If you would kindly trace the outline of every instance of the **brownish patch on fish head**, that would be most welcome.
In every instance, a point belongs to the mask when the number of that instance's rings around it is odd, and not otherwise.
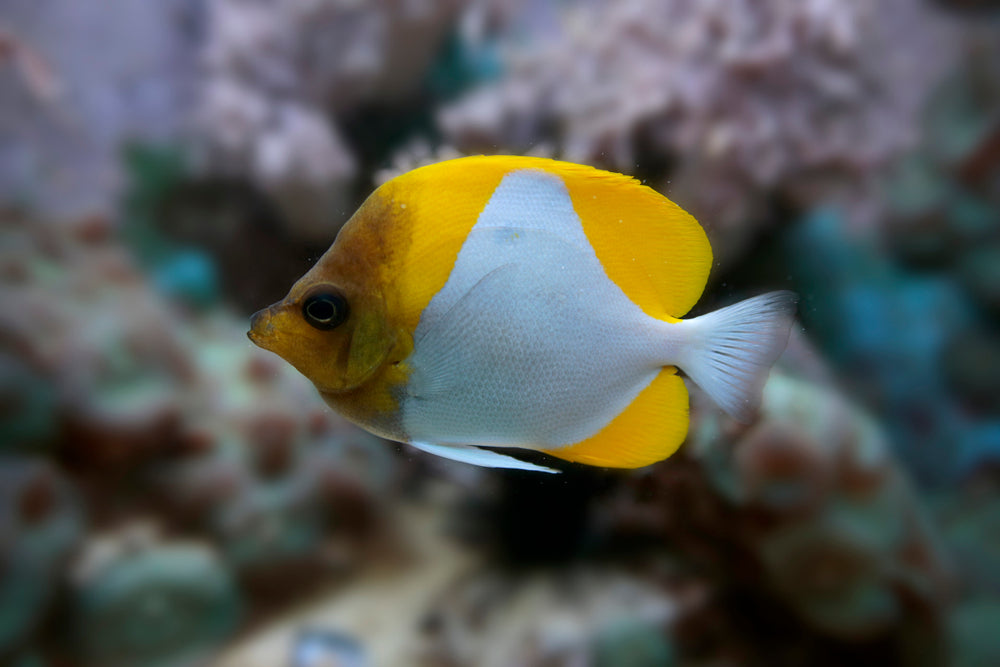
[[[384,224],[376,224],[378,208],[369,203],[360,210],[341,232],[336,241],[311,270],[298,281],[283,300],[253,315],[248,336],[256,345],[278,354],[313,382],[321,392],[334,394],[355,389],[370,379],[389,357],[397,337],[387,320],[385,292],[387,262]]]

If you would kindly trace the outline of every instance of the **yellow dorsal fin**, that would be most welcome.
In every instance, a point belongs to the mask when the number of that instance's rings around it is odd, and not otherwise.
[[[609,277],[648,315],[661,319],[679,318],[689,311],[700,298],[707,281],[712,262],[712,252],[705,232],[694,218],[667,198],[628,176],[570,165],[556,169],[566,182],[574,207],[582,222],[583,229]]]
[[[638,468],[663,460],[675,452],[685,438],[688,428],[688,395],[685,385],[673,367],[667,367],[645,388],[627,408],[595,435],[578,443],[543,452],[568,461],[613,468]]]
[[[631,177],[586,166],[542,158],[515,156],[475,156],[442,162],[417,169],[382,186],[402,203],[410,200],[421,209],[434,211],[432,228],[424,232],[432,237],[457,232],[454,236],[459,245],[502,176],[518,169],[539,169],[560,176],[565,182],[584,231],[609,277],[646,313],[659,319],[680,318],[697,302],[705,286],[712,263],[712,252],[704,231],[694,218],[667,198]],[[442,281],[417,279],[417,283],[432,289]],[[416,234],[411,238],[414,244],[425,242]],[[418,256],[422,249],[414,247],[411,252]],[[445,271],[450,270],[450,261],[444,261]],[[448,259],[458,252],[456,246]],[[453,217],[458,229],[452,229]],[[421,303],[429,297],[421,294]]]

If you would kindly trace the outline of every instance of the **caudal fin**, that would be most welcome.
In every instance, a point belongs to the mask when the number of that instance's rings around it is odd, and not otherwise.
[[[728,414],[740,422],[747,423],[752,420],[759,405],[763,386],[771,367],[786,346],[798,297],[791,291],[776,291],[743,301],[733,305],[677,324],[681,345],[678,366]]]

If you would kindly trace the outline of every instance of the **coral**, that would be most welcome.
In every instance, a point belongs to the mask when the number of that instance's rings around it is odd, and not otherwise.
[[[6,93],[0,112],[0,201],[27,203],[44,216],[72,218],[95,213],[111,214],[123,178],[117,152],[127,139],[155,141],[178,136],[188,113],[189,100],[197,75],[197,24],[202,0],[170,0],[143,7],[127,1],[113,0],[99,8],[66,0],[41,4],[27,0],[4,2],[0,44],[0,84]],[[8,54],[16,66],[7,68]]]
[[[166,297],[124,248],[107,219],[92,217],[65,224],[34,220],[6,211],[0,219],[0,342],[0,387],[26,409],[2,414],[5,452],[45,451],[67,468],[81,489],[79,501],[96,524],[113,532],[130,521],[156,516],[156,523],[209,546],[157,545],[150,551],[132,552],[78,580],[73,609],[56,605],[77,635],[77,648],[95,664],[149,664],[203,643],[216,644],[238,627],[226,601],[237,578],[254,611],[268,591],[281,590],[286,600],[300,594],[320,576],[346,572],[370,554],[379,534],[380,496],[389,490],[397,467],[383,442],[350,427],[325,407],[311,385],[295,371],[245,341],[246,324],[220,308],[207,313]],[[52,590],[66,575],[65,551],[82,531],[77,511],[65,511],[60,482],[39,481],[34,467],[0,460],[4,491],[12,495],[2,537],[11,548],[0,583],[0,607],[2,652],[32,647],[39,618],[51,614]],[[141,619],[147,611],[185,618],[156,625]],[[76,529],[52,544],[61,521]],[[292,586],[290,573],[300,573],[303,586]],[[136,623],[116,630],[114,618]]]
[[[61,575],[67,565],[72,551],[83,536],[84,522],[77,495],[70,484],[49,464],[6,457],[0,460],[0,659],[9,658],[14,651],[24,646],[48,612],[55,596]]]
[[[338,632],[313,630],[303,632],[296,644],[293,661],[294,667],[312,667],[325,664],[346,665],[362,665],[367,664],[363,648],[351,637]]]
[[[36,368],[11,354],[0,353],[0,422],[0,445],[4,450],[27,451],[45,450],[56,438],[56,391]]]
[[[236,629],[242,604],[232,576],[224,564],[207,544],[157,541],[152,535],[138,533],[133,529],[110,535],[91,537],[76,564],[67,621],[73,654],[85,664],[116,666],[185,664],[215,648]]]
[[[594,639],[593,660],[594,667],[668,667],[677,664],[672,646],[661,629],[651,624],[644,623],[631,619],[619,619],[603,627]]]
[[[312,243],[294,237],[282,223],[279,209],[261,189],[246,180],[199,176],[190,154],[177,146],[133,143],[123,153],[128,184],[123,199],[120,234],[137,259],[142,271],[149,274],[159,291],[197,309],[209,309],[220,301],[250,313],[281,295],[310,265],[309,259],[329,247],[330,237]],[[261,261],[261,248],[267,248],[267,261]]]
[[[1000,659],[1000,641],[997,637],[995,629],[1000,621],[1000,603],[981,599],[968,602],[956,609],[950,620],[952,640],[955,647],[951,664],[957,667],[973,667],[979,665],[996,664]]]
[[[317,647],[318,642],[330,643],[324,655],[362,655],[373,664],[440,665],[566,665],[591,664],[598,652],[622,665],[628,656],[647,652],[655,657],[669,652],[668,628],[681,609],[673,591],[661,584],[661,570],[654,566],[640,568],[593,562],[517,571],[501,569],[484,552],[442,537],[453,517],[447,509],[465,506],[470,501],[464,488],[437,480],[419,497],[391,507],[407,556],[365,571],[339,589],[336,595],[324,596],[299,609],[294,619],[281,619],[264,633],[239,644],[220,659],[220,666],[267,666]],[[631,645],[634,637],[641,636],[642,646]]]
[[[840,372],[845,385],[884,420],[894,444],[922,481],[941,483],[962,475],[966,455],[965,428],[978,420],[948,387],[947,379],[965,385],[970,396],[982,382],[960,369],[961,357],[949,352],[966,332],[978,326],[975,305],[952,275],[916,275],[879,253],[873,239],[845,233],[842,213],[831,208],[812,212],[789,233],[785,241],[791,274],[804,293],[803,321]],[[989,357],[981,357],[977,361],[988,374]],[[950,371],[941,367],[945,361],[954,365]],[[864,328],[853,324],[864,321]]]
[[[113,0],[99,11],[78,2],[11,0],[4,5],[0,57],[0,382],[0,663],[19,664],[199,664],[234,637],[248,641],[220,664],[267,665],[328,660],[417,665],[506,664],[986,664],[995,659],[1000,542],[998,379],[1000,125],[995,21],[936,18],[936,11],[970,2],[783,0],[442,0],[168,0],[148,6]],[[662,464],[629,472],[571,466],[562,475],[539,477],[426,459],[362,433],[333,414],[296,370],[246,341],[245,313],[275,300],[309,265],[370,186],[421,164],[463,154],[502,151],[577,160],[635,174],[703,219],[722,266],[700,309],[769,281],[801,292],[803,321],[767,386],[761,419],[746,427],[728,421],[693,389],[692,430],[686,447]],[[935,490],[910,486],[903,465]],[[932,500],[930,524],[919,495]]]
[[[960,277],[971,295],[991,313],[995,315],[1000,314],[1000,242],[996,240],[986,245],[971,249],[967,253],[961,260]]]
[[[398,150],[393,156],[389,166],[376,172],[374,178],[376,184],[381,185],[395,177],[422,166],[442,161],[463,157],[462,153],[449,146],[432,147],[428,141],[418,139]]]
[[[905,0],[878,4],[813,0],[806,2],[714,2],[631,0],[622,3],[570,3],[556,27],[517,35],[516,48],[507,48],[505,76],[438,112],[444,138],[465,152],[495,151],[497,145],[519,153],[540,140],[554,140],[561,158],[615,168],[670,179],[654,182],[708,223],[718,255],[729,259],[743,243],[728,239],[747,236],[747,226],[761,215],[767,195],[778,192],[809,202],[834,188],[820,186],[838,178],[863,183],[876,167],[908,145],[915,136],[917,115],[926,92],[951,56],[954,45],[923,8]],[[915,56],[929,47],[942,57],[931,64]]]
[[[975,410],[980,410],[992,415],[1000,415],[1000,342],[993,335],[976,331],[956,332],[942,352],[941,361],[946,381],[961,402]]]
[[[978,258],[991,252],[998,208],[988,209],[993,219],[970,226],[952,215],[927,216],[928,228],[896,209],[899,218],[889,227],[893,239],[905,238],[904,264],[883,255],[874,239],[844,233],[843,215],[835,210],[819,210],[806,217],[785,239],[791,274],[804,293],[803,319],[829,357],[839,366],[845,384],[884,421],[896,449],[923,481],[938,484],[963,478],[978,466],[995,463],[1000,455],[1000,446],[996,383],[1000,368],[994,313],[989,297],[962,282],[963,271],[926,273],[926,266],[960,262],[987,275],[995,269]],[[902,234],[906,219],[921,227],[912,235]],[[925,241],[913,241],[922,230],[930,235]],[[915,246],[933,248],[933,252],[918,251]]]
[[[54,422],[65,429],[60,446],[73,448],[62,453],[96,464],[134,459],[169,446],[185,404],[183,387],[190,388],[196,383],[196,373],[190,363],[164,302],[148,298],[150,293],[127,254],[107,241],[107,228],[96,230],[85,221],[75,226],[39,225],[28,234],[27,222],[13,217],[5,220],[5,237],[20,239],[14,247],[5,247],[2,260],[14,276],[0,284],[0,294],[9,308],[0,326],[7,348],[32,361],[49,386],[56,389]]]
[[[636,541],[639,537],[664,541],[690,560],[697,571],[716,577],[724,592],[729,585],[752,593],[764,606],[767,599],[780,601],[812,633],[850,643],[876,641],[879,637],[898,636],[903,644],[915,635],[934,642],[936,618],[951,589],[951,573],[939,543],[905,478],[890,455],[880,429],[831,390],[773,371],[765,389],[761,417],[753,426],[739,426],[717,413],[700,394],[695,394],[692,430],[684,456],[637,475],[599,511],[607,539]]]
[[[207,70],[198,122],[201,134],[208,140],[204,154],[209,170],[249,175],[278,200],[295,232],[304,237],[330,239],[331,213],[350,206],[350,186],[357,172],[357,161],[332,119],[356,110],[360,105],[399,100],[415,90],[462,6],[457,0],[441,2],[418,0],[359,3],[336,0],[310,0],[288,3],[247,3],[234,0],[210,0],[209,5],[209,29],[204,54]]]
[[[299,435],[293,440],[273,431],[289,421],[273,414],[253,419],[258,434],[249,441],[251,459],[223,447],[210,459],[161,472],[160,479],[164,493],[181,495],[172,501],[174,505],[185,504],[194,524],[220,546],[223,557],[251,590],[287,597],[308,589],[319,576],[328,578],[354,570],[370,551],[380,524],[380,511],[372,497],[373,489],[360,480],[374,481],[375,470],[366,475],[363,466],[379,465],[379,452],[385,452],[385,445],[372,438],[366,442],[326,436],[320,443],[309,443]]]
[[[947,592],[948,570],[938,545],[905,479],[892,462],[883,436],[869,419],[851,409],[830,392],[774,374],[766,386],[761,421],[740,438],[730,462],[716,469],[709,462],[726,447],[705,422],[694,431],[691,445],[695,456],[709,463],[709,473],[734,502],[764,515],[772,524],[750,532],[751,549],[760,560],[768,585],[811,623],[829,633],[847,636],[869,636],[901,623],[909,600],[900,593],[901,588],[933,609]]]
[[[861,253],[856,239],[827,244],[826,256],[836,255],[846,269],[864,256],[868,275],[863,287],[846,272],[832,282],[856,304],[866,300],[868,309],[889,313],[868,330],[867,341],[832,338],[826,342],[852,372],[862,364],[877,371],[866,383],[877,386],[878,403],[903,454],[915,462],[922,477],[932,481],[967,478],[979,468],[995,466],[1000,457],[1000,404],[996,399],[1000,373],[998,268],[1000,257],[1000,149],[1000,57],[995,32],[985,25],[969,34],[961,65],[950,73],[929,99],[920,145],[896,163],[887,182],[886,226],[877,246],[869,242]],[[835,302],[828,314],[838,318],[847,304]],[[809,270],[800,272],[807,285],[819,277]],[[908,368],[910,377],[901,383],[899,368]],[[879,257],[885,248],[891,257]],[[830,273],[821,280],[830,285]]]
[[[1000,486],[995,482],[983,484],[984,480],[970,479],[961,490],[936,501],[936,520],[940,526],[965,592],[971,596],[988,596],[995,599],[1000,597],[1000,569],[996,568],[1000,560]],[[979,474],[983,476],[983,469],[979,468]]]
[[[917,269],[953,267],[969,292],[989,312],[996,314],[998,303],[994,277],[1000,220],[1000,88],[996,83],[1000,74],[1000,52],[995,45],[995,34],[971,33],[960,67],[950,72],[929,98],[920,144],[895,164],[888,181],[886,240],[893,253],[909,266]]]
[[[556,573],[548,577],[529,576],[519,577],[486,571],[454,581],[426,611],[431,638],[436,638],[434,652],[426,655],[421,664],[475,664],[480,656],[491,656],[492,664],[619,664],[623,665],[670,664],[650,661],[670,656],[670,643],[666,636],[667,628],[678,610],[670,592],[644,581],[645,577],[611,568],[595,567]]]

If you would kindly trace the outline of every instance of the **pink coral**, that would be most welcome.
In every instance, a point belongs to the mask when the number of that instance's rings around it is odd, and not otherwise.
[[[414,91],[462,4],[456,0],[437,2],[422,0],[359,2],[347,0],[300,0],[282,3],[250,3],[237,0],[210,0],[210,25],[204,56],[207,67],[197,124],[201,136],[206,139],[205,162],[211,171],[248,176],[276,197],[295,233],[309,238],[329,240],[331,211],[350,207],[349,187],[357,173],[356,159],[343,137],[335,118],[364,104],[398,100]]]
[[[630,0],[613,3],[573,3],[563,15],[559,27],[507,52],[507,74],[498,83],[479,89],[438,114],[446,138],[464,151],[493,150],[496,144],[519,151],[541,138],[554,125],[562,158],[633,172],[640,162],[676,161],[669,174],[683,202],[721,228],[746,223],[754,214],[764,192],[805,187],[816,176],[862,175],[906,145],[913,135],[916,114],[928,88],[948,59],[950,50],[940,47],[941,30],[916,3],[894,0],[876,5],[863,1],[806,0],[799,2],[744,0]],[[933,63],[918,55],[929,50],[937,52]]]

